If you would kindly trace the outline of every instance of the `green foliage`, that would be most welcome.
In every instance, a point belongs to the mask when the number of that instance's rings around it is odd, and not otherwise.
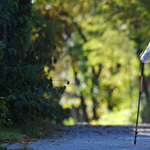
[[[8,119],[6,114],[8,113],[8,108],[6,106],[7,99],[4,97],[0,97],[0,103],[1,101],[0,106],[0,111],[1,109],[0,118],[0,128],[1,126],[2,128],[3,124],[10,125],[11,123],[12,122]]]
[[[57,110],[56,103],[50,95],[56,95],[56,93],[52,84],[52,78],[48,79],[46,74],[44,74],[44,67],[46,64],[49,66],[53,63],[48,60],[51,59],[50,55],[54,48],[54,38],[53,34],[47,37],[47,30],[52,32],[51,28],[46,28],[48,22],[44,21],[41,28],[41,22],[37,20],[36,15],[32,16],[32,5],[30,0],[19,0],[15,1],[12,0],[8,1],[0,1],[1,7],[0,18],[0,22],[4,22],[0,26],[1,30],[0,37],[1,42],[0,45],[0,56],[1,60],[0,65],[0,87],[1,91],[0,112],[0,125],[7,125],[8,120],[13,123],[18,123],[22,122],[26,123],[35,118],[44,118],[48,116],[50,120],[54,120],[57,122],[61,121],[61,110]],[[57,90],[59,96],[64,92],[65,87],[63,87]],[[58,59],[54,58],[54,63],[56,63]],[[32,33],[31,28],[36,31]],[[44,95],[49,95],[48,98]]]
[[[8,117],[16,121],[21,119],[27,121],[29,118],[40,117],[44,118],[48,113],[51,120],[57,122],[63,120],[57,116],[66,115],[62,108],[57,105],[66,88],[61,81],[67,80],[68,87],[66,95],[61,99],[60,103],[64,106],[73,105],[79,110],[79,114],[87,114],[88,118],[93,119],[101,118],[107,112],[119,112],[121,107],[125,104],[127,110],[131,109],[132,114],[136,101],[138,86],[139,66],[140,62],[138,57],[141,51],[145,49],[150,36],[149,31],[149,4],[146,0],[133,1],[135,0],[103,0],[99,1],[81,0],[74,1],[62,0],[53,0],[49,2],[45,0],[40,0],[33,4],[36,11],[32,12],[30,1],[15,1],[10,0],[1,2],[0,31],[0,57],[1,61],[0,88],[3,89],[1,97],[5,97],[7,100],[5,105],[8,110]],[[52,76],[62,79],[57,82],[53,82]],[[56,83],[62,87],[53,87]],[[147,103],[149,95],[146,91]],[[149,72],[147,68],[146,75],[149,76]],[[147,83],[144,89],[148,89]],[[131,117],[131,122],[135,119]],[[9,9],[11,5],[15,6]],[[6,25],[8,23],[14,26]]]
[[[3,56],[3,49],[5,48],[5,44],[1,43],[0,44],[0,60],[2,60]]]
[[[145,49],[145,45],[147,45],[149,37],[149,27],[148,23],[149,17],[149,13],[146,2],[142,1],[138,1],[106,0],[98,1],[82,0],[84,1],[77,0],[77,2],[65,0],[63,2],[60,0],[48,2],[39,0],[35,5],[40,13],[47,18],[51,19],[55,25],[54,30],[56,34],[56,42],[58,46],[55,51],[61,51],[60,59],[56,62],[57,70],[53,72],[54,76],[61,77],[62,70],[64,70],[68,73],[62,77],[62,81],[65,78],[71,79],[71,81],[66,94],[62,99],[61,103],[64,107],[69,106],[70,108],[73,106],[80,111],[77,114],[83,115],[84,109],[85,107],[88,117],[92,120],[94,117],[94,112],[99,119],[108,111],[113,111],[119,113],[121,106],[125,104],[125,109],[135,109],[131,106],[135,106],[138,87],[138,83],[137,76],[139,76],[139,67],[140,61],[138,57],[140,52]],[[76,104],[79,99],[80,103]],[[135,120],[132,117],[131,121]]]
[[[9,143],[13,143],[17,141],[21,140],[22,137],[21,136],[22,132],[20,128],[10,127],[3,127],[5,128],[1,128],[0,131],[0,141],[3,143],[8,142]]]
[[[0,142],[0,149],[3,150],[7,150],[7,146],[3,147],[3,145],[2,147]]]

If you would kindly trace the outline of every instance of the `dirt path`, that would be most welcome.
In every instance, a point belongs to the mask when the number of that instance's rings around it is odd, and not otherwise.
[[[134,133],[135,127],[133,126],[102,126],[82,125],[76,125],[74,126],[62,126],[55,130],[50,138],[43,139],[36,142],[31,142],[26,146],[30,147],[35,150],[113,150],[111,149],[118,150],[146,150],[150,149],[150,125],[143,125],[139,126],[138,130],[137,143],[138,144],[134,145]],[[23,147],[23,144],[16,144],[8,146],[8,150],[11,149],[15,149],[15,150],[20,147]]]

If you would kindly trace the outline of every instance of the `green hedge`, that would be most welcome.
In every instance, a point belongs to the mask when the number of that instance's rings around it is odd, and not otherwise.
[[[62,121],[62,113],[66,114],[70,110],[57,109],[57,104],[53,100],[56,94],[60,94],[61,95],[64,91],[65,87],[61,87],[60,93],[56,93],[52,83],[52,78],[48,79],[46,75],[43,72],[44,66],[47,62],[49,66],[53,62],[49,52],[53,53],[55,45],[53,41],[54,35],[50,35],[51,39],[43,38],[39,31],[39,36],[35,41],[31,41],[30,38],[33,34],[31,30],[33,26],[37,27],[41,24],[33,17],[32,8],[32,4],[30,0],[10,0],[8,1],[4,0],[0,0],[0,36],[0,100],[0,125],[4,124],[26,122],[37,117],[44,118],[48,115],[51,120],[55,120],[57,122]],[[45,95],[53,95],[46,98]]]

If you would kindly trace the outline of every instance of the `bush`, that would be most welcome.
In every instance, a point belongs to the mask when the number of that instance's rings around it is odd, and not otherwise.
[[[52,120],[56,120],[57,123],[62,120],[61,114],[61,110],[55,108],[57,102],[53,102],[54,95],[63,94],[65,87],[62,87],[62,90],[55,92],[52,82],[52,78],[47,78],[43,71],[44,70],[44,66],[47,62],[50,66],[52,62],[49,53],[53,51],[55,46],[52,38],[50,42],[48,42],[52,45],[47,45],[46,37],[45,39],[39,35],[34,41],[31,41],[30,38],[34,33],[32,35],[31,29],[33,25],[37,25],[32,16],[31,9],[32,11],[32,5],[30,0],[17,0],[15,1],[12,0],[8,1],[0,1],[1,12],[0,21],[0,25],[1,29],[0,38],[1,41],[0,46],[0,88],[1,90],[0,97],[4,99],[0,101],[0,124],[7,124],[6,122],[9,120],[14,123],[18,123],[22,122],[26,123],[30,120],[36,118],[34,117],[44,118],[47,116]],[[51,94],[52,96],[45,96]]]

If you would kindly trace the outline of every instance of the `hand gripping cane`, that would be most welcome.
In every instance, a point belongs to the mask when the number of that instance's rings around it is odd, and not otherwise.
[[[138,106],[137,117],[136,124],[135,137],[134,144],[136,144],[136,139],[138,132],[137,133],[138,123],[139,110],[140,106],[140,101],[142,93],[142,88],[143,78],[144,64],[145,63],[142,63],[141,68],[141,79],[140,86],[139,99]]]

